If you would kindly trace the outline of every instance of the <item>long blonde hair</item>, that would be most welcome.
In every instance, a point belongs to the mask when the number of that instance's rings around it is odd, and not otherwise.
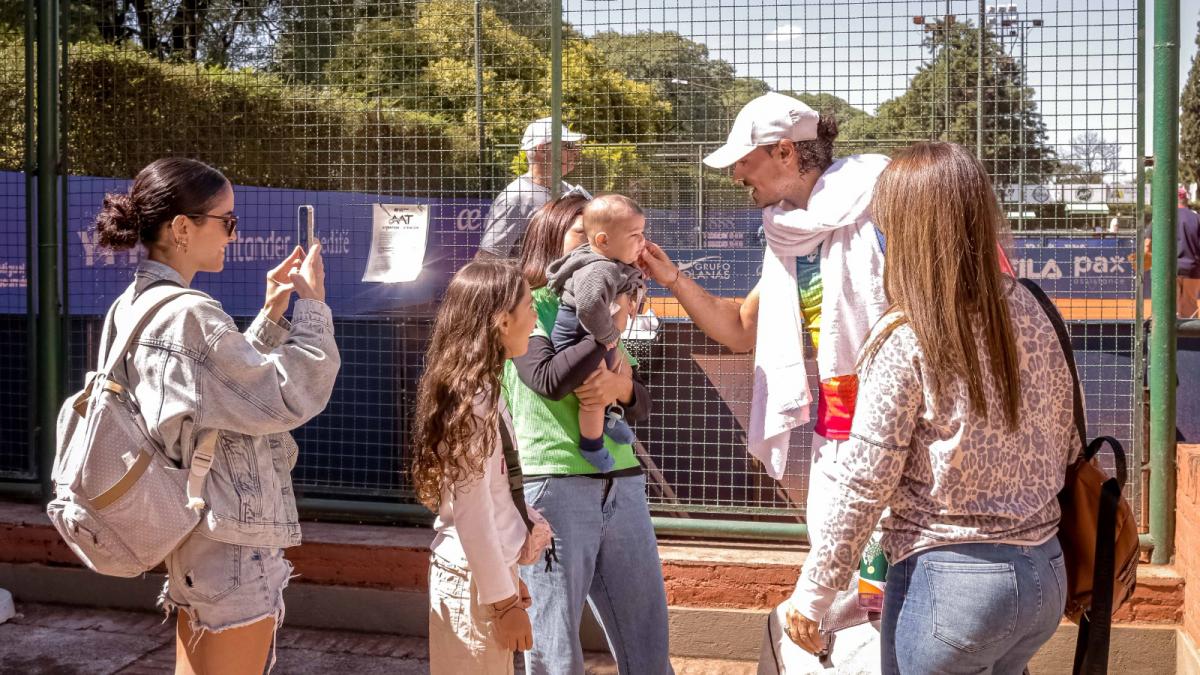
[[[523,295],[526,283],[515,265],[504,261],[480,260],[464,266],[451,281],[436,317],[425,361],[425,368],[418,385],[411,472],[415,494],[421,503],[435,511],[439,508],[443,489],[482,474],[485,461],[495,442],[498,426],[499,378],[506,356],[501,329],[502,315],[516,309]],[[474,405],[480,395],[484,396],[488,413],[482,421],[475,413]]]
[[[999,269],[998,234],[1006,225],[987,173],[976,157],[957,144],[923,141],[899,153],[880,176],[871,203],[873,217],[888,239],[884,267],[884,288],[896,320],[880,331],[863,352],[863,362],[868,361],[895,329],[906,324],[913,330],[938,386],[957,380],[966,382],[971,409],[986,416],[985,385],[989,384],[981,367],[975,334],[982,331],[993,383],[1003,404],[1006,426],[1012,430],[1018,422],[1020,402],[1019,360],[1006,294],[1012,283]]]

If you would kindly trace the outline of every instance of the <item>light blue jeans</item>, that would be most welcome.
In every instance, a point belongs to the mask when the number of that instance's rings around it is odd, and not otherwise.
[[[660,559],[645,495],[644,476],[600,479],[576,476],[530,478],[525,485],[526,500],[545,516],[554,532],[556,559],[548,568],[545,560],[521,568],[520,573],[529,589],[533,604],[529,611],[533,632],[533,649],[525,653],[526,672],[530,675],[584,675],[584,665],[579,633],[585,599],[589,603],[603,627],[618,668],[623,675],[671,675],[673,671],[669,660],[667,604]]]
[[[907,558],[889,569],[881,629],[883,674],[972,673],[1022,674],[1032,656],[1054,633],[1062,618],[1066,597],[1066,572],[1062,551],[1056,537],[1038,546],[975,543],[938,547]]]

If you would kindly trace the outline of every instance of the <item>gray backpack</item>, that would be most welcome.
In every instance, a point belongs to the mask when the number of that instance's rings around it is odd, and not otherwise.
[[[57,449],[52,477],[56,496],[47,506],[48,516],[66,543],[89,568],[103,575],[134,577],[158,565],[197,525],[205,505],[201,497],[217,436],[212,430],[199,437],[189,470],[181,468],[152,439],[128,384],[126,357],[137,346],[135,342],[157,310],[180,296],[204,294],[171,284],[153,284],[130,306],[121,311],[120,331],[116,311],[124,298],[114,303],[105,321],[99,355],[100,370],[87,374],[85,387],[62,405],[57,421]]]

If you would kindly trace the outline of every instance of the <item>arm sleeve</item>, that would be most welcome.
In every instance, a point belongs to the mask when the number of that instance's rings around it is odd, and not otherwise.
[[[637,370],[634,370],[633,381],[633,399],[627,403],[622,403],[626,420],[632,423],[642,422],[649,418],[652,407],[652,401],[649,392]]]
[[[892,334],[867,366],[860,391],[850,438],[839,454],[837,499],[826,512],[821,527],[823,539],[805,561],[802,577],[812,584],[829,589],[845,588],[857,568],[861,552],[883,511],[888,505],[900,482],[908,457],[913,430],[923,404],[923,392],[913,333],[902,327]],[[815,603],[818,614],[823,614],[828,607],[826,603]]]
[[[199,304],[190,319],[205,324],[208,348],[199,361],[199,372],[196,379],[197,425],[252,435],[259,435],[289,431],[309,420],[325,408],[331,393],[340,364],[340,356],[335,342],[330,308],[324,302],[300,299],[296,304],[290,333],[282,343],[267,353],[259,351],[267,345],[259,336],[242,334],[214,300]]]
[[[523,219],[519,203],[511,199],[509,194],[506,190],[496,197],[491,207],[485,224],[480,246],[481,250],[498,257],[507,257],[514,249],[523,232],[528,219]]]
[[[264,310],[255,319],[244,334],[252,346],[261,353],[266,354],[272,351],[284,342],[291,330],[291,323],[285,318],[281,317],[278,323],[269,318]]]
[[[483,475],[472,480],[455,486],[452,492],[454,520],[454,526],[478,590],[479,602],[484,605],[501,601],[516,594],[517,590],[514,584],[497,535],[495,519],[495,507],[489,487],[495,469],[496,457],[488,457]]]
[[[561,400],[578,388],[603,360],[606,351],[605,346],[590,336],[556,354],[550,339],[543,334],[537,333],[530,337],[528,350],[525,355],[513,359],[519,377],[525,385],[541,397],[553,400]]]
[[[613,321],[610,306],[616,296],[621,275],[621,271],[615,263],[597,262],[588,265],[573,276],[573,293],[578,317],[581,325],[602,344],[616,343],[620,336]]]

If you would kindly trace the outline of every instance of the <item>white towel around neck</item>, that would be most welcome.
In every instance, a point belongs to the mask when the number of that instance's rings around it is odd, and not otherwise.
[[[803,349],[803,324],[796,278],[796,257],[810,255],[820,250],[823,288],[821,342],[818,352],[819,373],[824,378],[850,373],[862,340],[886,306],[881,285],[882,255],[867,211],[876,181],[889,159],[881,155],[857,155],[838,160],[826,170],[814,187],[806,209],[786,210],[777,205],[763,209],[764,231],[767,239],[760,285],[748,451],[763,463],[768,474],[778,480],[784,475],[792,429],[809,421],[811,400]]]

